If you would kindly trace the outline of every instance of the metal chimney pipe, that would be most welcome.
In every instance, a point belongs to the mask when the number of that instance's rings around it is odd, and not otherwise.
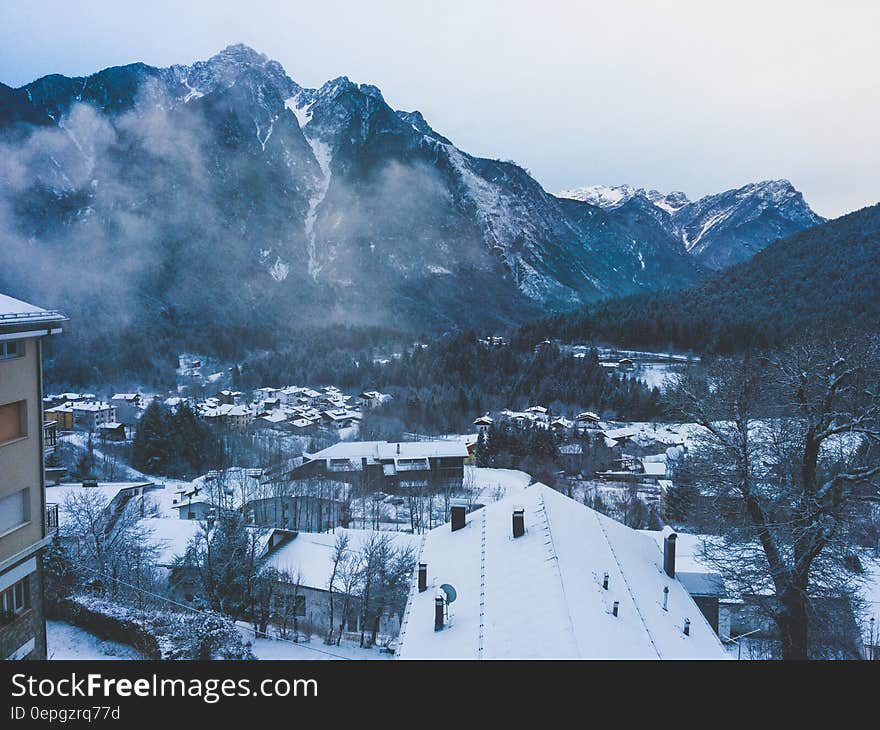
[[[613,604],[612,611],[612,615],[616,617],[618,616],[619,610],[619,601],[614,601]]]
[[[668,600],[669,588],[666,586],[664,586],[663,593],[663,610],[666,611],[668,610]]]
[[[435,608],[434,631],[441,631],[444,627],[445,597],[441,591],[439,591],[435,596]]]
[[[675,556],[677,533],[671,533],[664,538],[664,572],[671,578],[675,578],[675,572],[676,554]]]
[[[602,587],[604,588],[602,589],[608,590],[609,580],[609,576],[608,572],[605,572],[604,574]]]
[[[427,587],[427,563],[418,563],[418,592],[424,592]]]
[[[450,509],[451,513],[451,530],[456,531],[463,528],[465,525],[465,519],[466,509],[464,505],[452,505]]]
[[[524,508],[520,507],[516,507],[513,511],[512,520],[512,530],[513,538],[517,538],[523,536],[525,531],[524,524]]]

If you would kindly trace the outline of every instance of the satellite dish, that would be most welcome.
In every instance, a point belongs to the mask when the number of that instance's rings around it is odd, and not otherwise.
[[[455,601],[457,597],[457,593],[453,586],[445,583],[440,586],[440,588],[446,595],[447,603],[451,603]]]

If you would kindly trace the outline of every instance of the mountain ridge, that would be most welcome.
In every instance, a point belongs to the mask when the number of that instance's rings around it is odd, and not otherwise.
[[[111,369],[134,359],[134,348],[113,351],[117,327],[137,325],[170,353],[184,344],[230,354],[254,347],[269,347],[301,326],[319,322],[394,326],[411,330],[516,324],[547,310],[562,311],[611,296],[692,284],[705,270],[654,217],[656,206],[615,211],[555,197],[516,164],[469,155],[431,127],[420,113],[394,110],[377,87],[338,77],[313,90],[297,84],[277,62],[243,45],[233,45],[204,61],[158,69],[139,63],[105,69],[86,77],[47,76],[15,89],[0,87],[0,151],[10,160],[0,197],[0,234],[11,264],[0,273],[0,285],[91,324],[71,339],[71,349],[103,352]],[[103,306],[89,299],[100,290]]]
[[[597,185],[561,191],[557,196],[588,202],[608,210],[618,210],[626,206],[640,205],[644,209],[648,209],[661,227],[681,242],[685,250],[710,269],[720,269],[745,260],[773,241],[800,230],[825,221],[810,208],[799,191],[788,180],[778,179],[748,183],[740,187],[704,196],[691,202],[683,192],[677,191],[665,194],[653,189],[638,188],[630,185],[609,186]]]

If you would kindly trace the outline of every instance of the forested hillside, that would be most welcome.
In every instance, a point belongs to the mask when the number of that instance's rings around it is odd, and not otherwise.
[[[534,338],[555,337],[573,341],[598,340],[625,346],[690,349],[703,352],[728,353],[750,348],[778,345],[805,333],[849,328],[876,331],[880,320],[880,205],[872,206],[801,232],[773,244],[748,261],[711,276],[692,288],[681,291],[663,291],[612,300],[582,308],[578,313],[558,315],[523,327],[521,335]]]

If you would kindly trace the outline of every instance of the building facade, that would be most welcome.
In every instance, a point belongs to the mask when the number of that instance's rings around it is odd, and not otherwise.
[[[47,654],[42,582],[41,553],[48,541],[43,466],[44,450],[42,420],[42,371],[41,356],[42,338],[61,332],[62,316],[0,294],[0,659],[45,659]]]

